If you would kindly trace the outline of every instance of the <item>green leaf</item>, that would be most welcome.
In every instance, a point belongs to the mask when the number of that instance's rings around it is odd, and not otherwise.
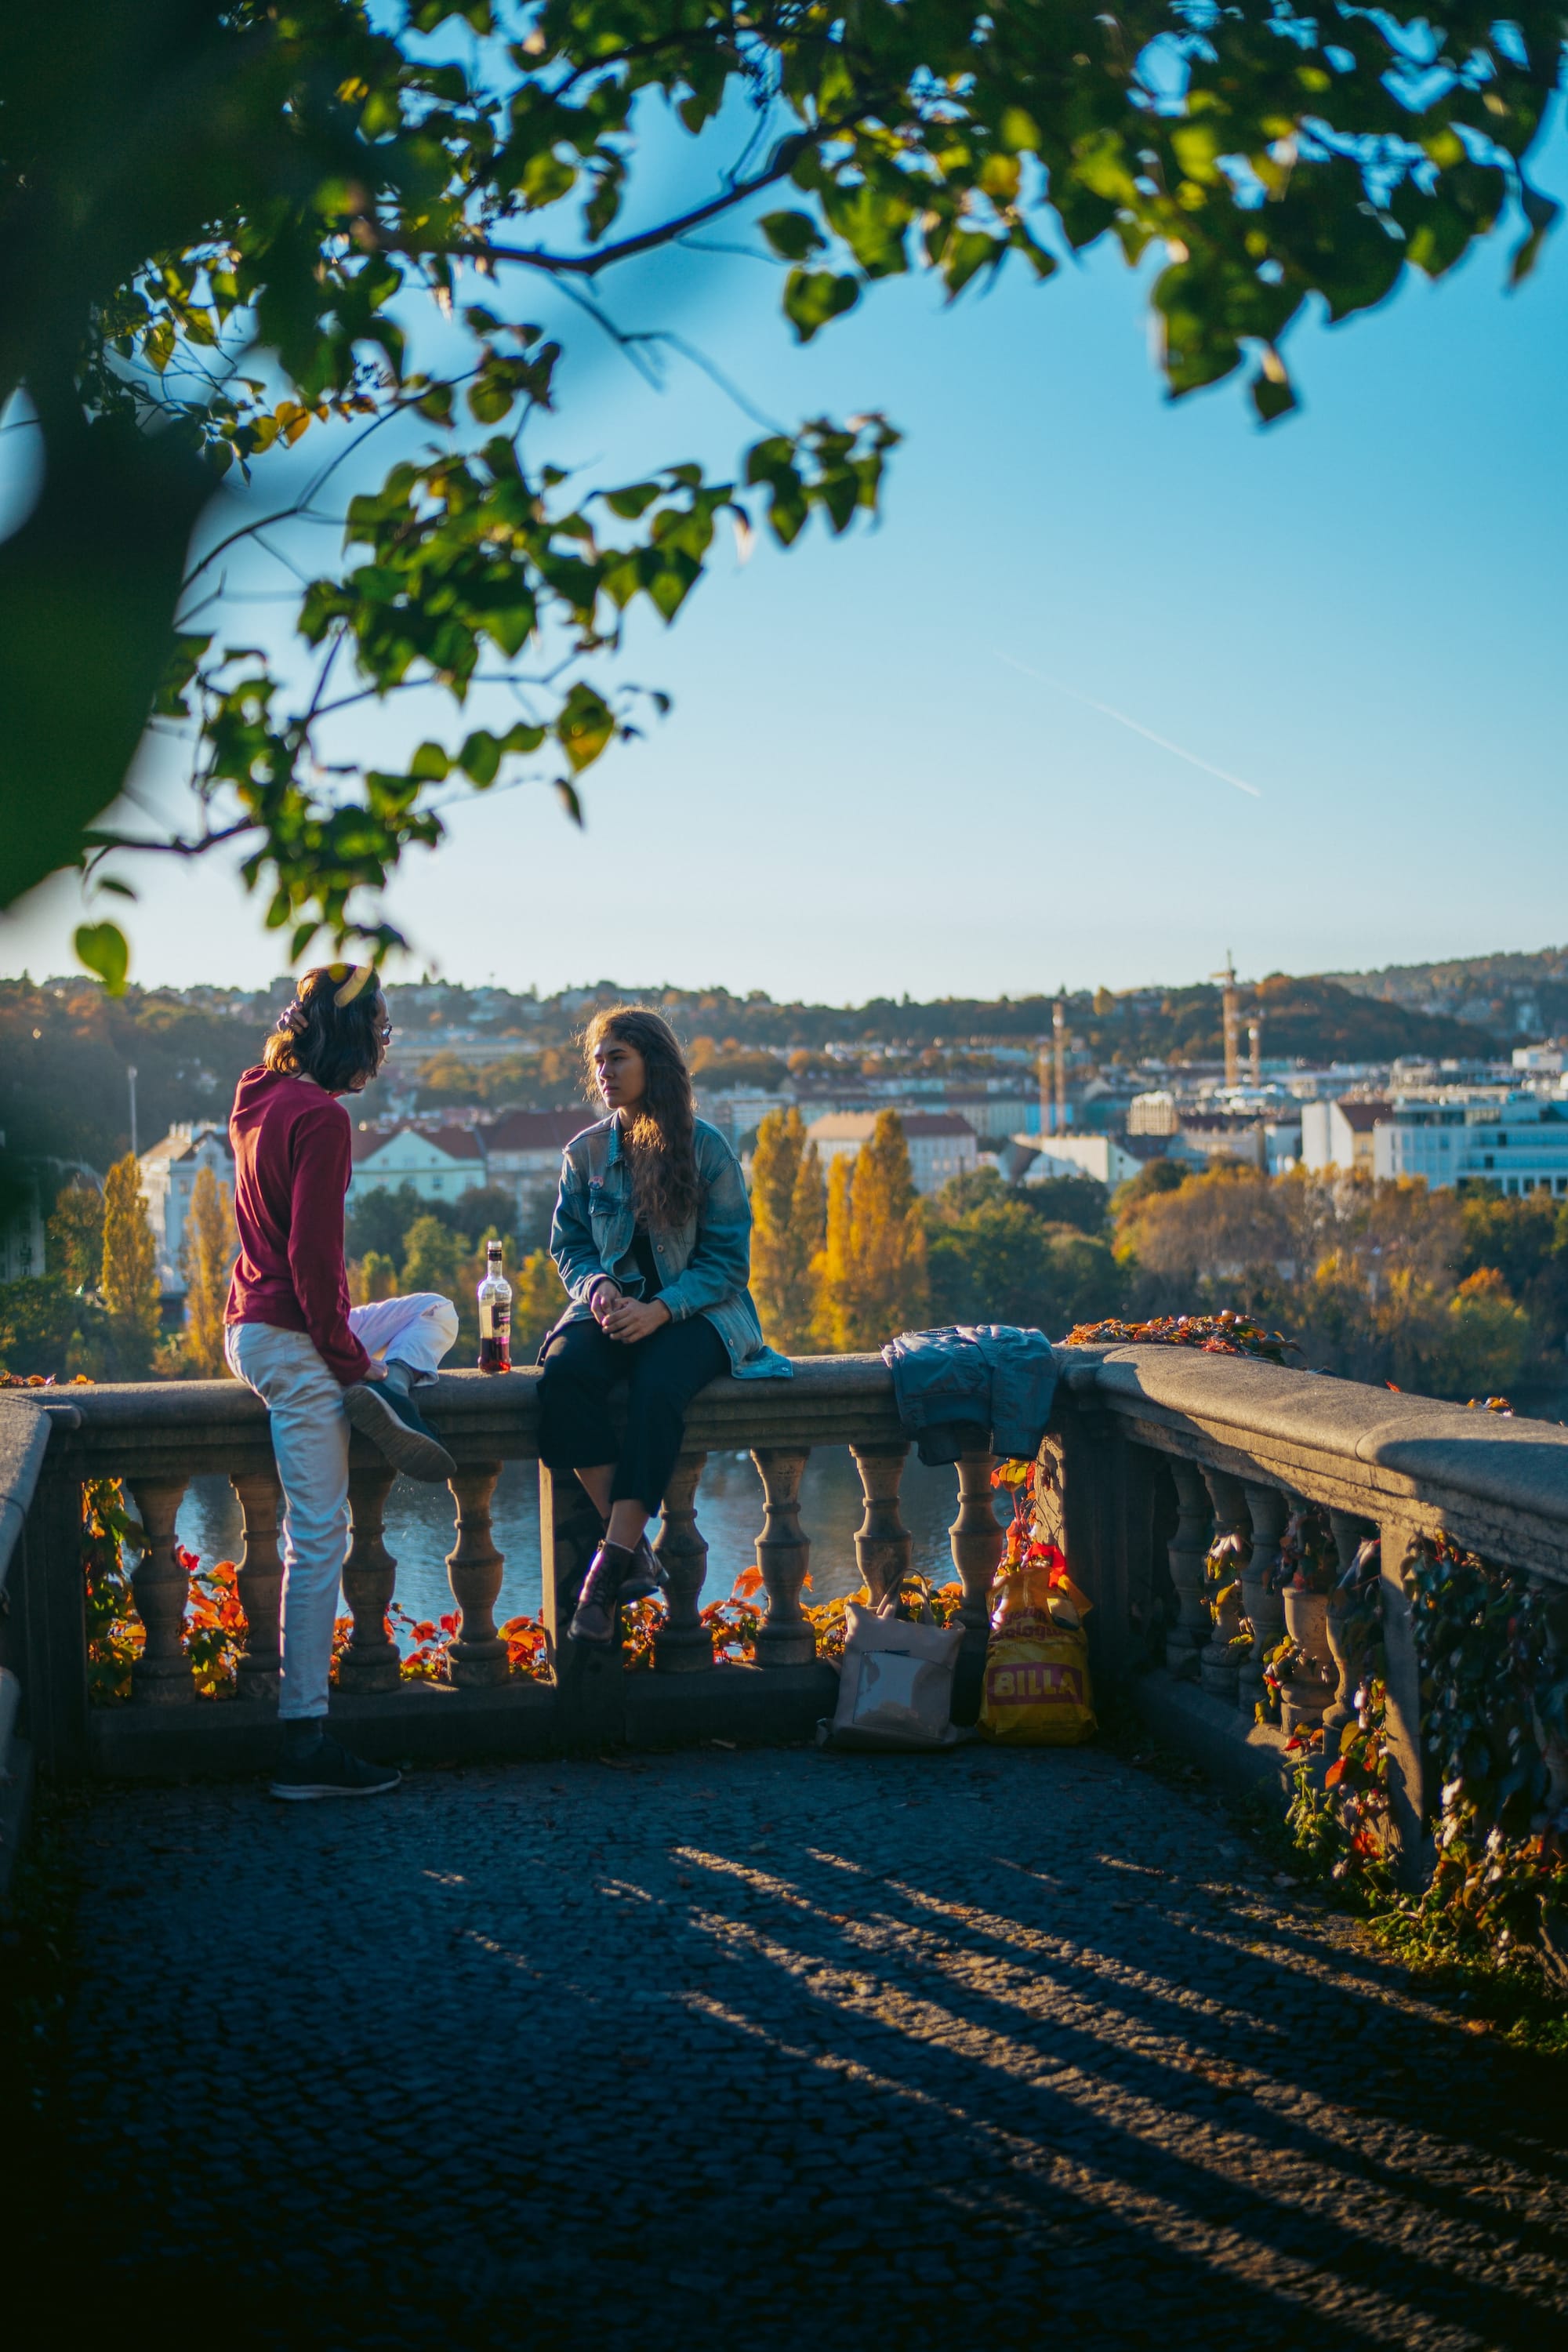
[[[130,959],[129,944],[119,927],[109,921],[78,927],[73,937],[74,950],[84,968],[100,977],[108,994],[116,998],[125,992]]]
[[[757,225],[776,255],[790,262],[803,263],[825,249],[826,241],[808,215],[799,211],[784,210],[763,216]]]
[[[1287,375],[1261,369],[1250,381],[1248,387],[1255,409],[1261,422],[1267,425],[1293,411],[1298,404],[1295,393]]]
[[[853,276],[825,271],[809,271],[793,268],[786,282],[784,307],[801,343],[809,342],[825,324],[856,306],[859,297],[859,281]]]

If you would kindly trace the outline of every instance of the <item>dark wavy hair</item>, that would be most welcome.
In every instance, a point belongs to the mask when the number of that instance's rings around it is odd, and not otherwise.
[[[690,1076],[679,1044],[667,1021],[649,1006],[635,1005],[615,1005],[596,1013],[584,1034],[584,1057],[591,1092],[595,1088],[595,1050],[609,1037],[634,1049],[644,1059],[645,1087],[643,1100],[623,1131],[638,1221],[664,1232],[682,1226],[697,1213],[701,1188],[695,1157],[693,1101]]]
[[[332,1094],[357,1092],[377,1075],[384,1059],[389,1031],[386,1003],[373,972],[345,1005],[337,1004],[337,994],[362,967],[338,963],[308,970],[268,1040],[262,1055],[267,1067],[281,1075],[305,1075]]]

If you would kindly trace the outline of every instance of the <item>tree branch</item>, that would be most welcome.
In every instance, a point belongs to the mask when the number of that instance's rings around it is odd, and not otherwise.
[[[447,241],[416,246],[383,238],[380,248],[413,258],[437,254],[530,267],[552,275],[592,277],[616,263],[657,248],[724,214],[756,193],[787,176],[798,156],[822,138],[832,135],[842,126],[823,124],[816,132],[794,134],[779,142],[766,168],[683,215],[581,257],[553,254],[542,248],[520,248],[500,246],[489,241]]]

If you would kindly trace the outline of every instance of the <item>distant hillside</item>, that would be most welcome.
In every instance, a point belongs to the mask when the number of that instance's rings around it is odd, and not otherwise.
[[[0,1122],[6,1155],[85,1160],[101,1172],[130,1145],[129,1065],[137,1068],[138,1140],[143,1150],[176,1119],[226,1118],[237,1075],[258,1058],[270,1019],[210,1011],[174,992],[130,989],[121,1000],[110,999],[97,983],[83,977],[74,982],[0,981]]]
[[[1386,967],[1370,971],[1335,973],[1324,976],[1356,994],[1436,1014],[1457,1017],[1513,1041],[1568,1031],[1568,948],[1550,948],[1529,953],[1509,951],[1438,962]]]

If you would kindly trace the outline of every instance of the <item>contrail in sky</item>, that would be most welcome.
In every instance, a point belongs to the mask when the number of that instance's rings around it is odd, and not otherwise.
[[[1259,789],[1155,733],[1129,716],[1078,691],[1061,681],[1032,668],[1000,652],[996,657],[1024,675],[1048,685],[1113,720],[1182,760],[1252,797],[1264,797]]]

